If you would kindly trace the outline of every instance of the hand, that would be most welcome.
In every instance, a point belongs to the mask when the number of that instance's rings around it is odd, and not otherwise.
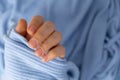
[[[65,49],[60,43],[62,39],[62,35],[59,31],[55,30],[55,25],[54,23],[50,21],[46,21],[46,23],[43,19],[43,17],[39,16],[34,16],[31,21],[29,27],[27,27],[27,23],[26,20],[22,19],[19,22],[16,28],[16,31],[27,39],[29,44],[32,48],[36,48],[35,53],[37,56],[42,58],[42,61],[47,62],[54,59],[58,57],[63,58],[65,57]]]

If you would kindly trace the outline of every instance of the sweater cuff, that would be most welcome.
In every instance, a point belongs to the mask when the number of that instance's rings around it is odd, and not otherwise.
[[[79,71],[77,67],[74,63],[70,62],[67,62],[66,59],[57,58],[53,60],[46,63],[42,62],[41,59],[42,58],[37,57],[34,53],[34,49],[31,49],[29,45],[28,44],[27,40],[16,32],[13,28],[9,35],[5,36],[5,71],[3,77],[4,77],[9,80],[27,80],[27,79],[29,80],[33,79],[34,80],[41,80],[49,78],[49,80],[55,80],[53,79],[62,80],[78,80],[79,76]]]

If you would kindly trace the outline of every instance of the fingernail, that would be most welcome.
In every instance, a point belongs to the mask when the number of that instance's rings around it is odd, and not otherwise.
[[[30,34],[33,35],[35,33],[36,27],[34,26],[30,26],[29,28],[28,26]]]
[[[30,46],[33,48],[37,48],[37,46],[38,44],[36,39],[32,38],[29,42]]]
[[[41,56],[42,52],[41,48],[40,48],[35,51],[36,55],[37,55]]]

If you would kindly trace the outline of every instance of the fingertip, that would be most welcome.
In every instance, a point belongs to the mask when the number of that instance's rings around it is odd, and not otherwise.
[[[27,32],[26,30],[27,28],[27,23],[25,19],[20,19],[16,28],[16,32],[17,32],[23,36],[26,36]]]
[[[35,16],[34,16],[31,21],[29,27],[27,27],[27,31],[29,35],[33,36],[35,33],[44,22],[44,20],[42,16],[37,16],[39,15]]]

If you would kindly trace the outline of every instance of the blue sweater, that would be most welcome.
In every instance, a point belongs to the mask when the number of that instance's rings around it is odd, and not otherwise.
[[[2,80],[119,80],[118,78],[120,74],[120,0],[38,0],[40,1],[34,0],[0,0],[0,69],[2,77]],[[13,27],[15,27],[20,18],[22,18],[26,19],[29,24],[31,19],[34,15],[40,15],[44,17],[46,21],[48,20],[53,21],[56,25],[57,30],[59,30],[63,35],[63,39],[61,43],[61,44],[65,46],[66,50],[67,50],[65,59],[62,59],[58,58],[49,62],[50,63],[45,63],[41,62],[41,59],[35,56],[33,52],[35,51],[28,47],[28,45],[26,39],[25,39],[17,33],[15,31]]]

